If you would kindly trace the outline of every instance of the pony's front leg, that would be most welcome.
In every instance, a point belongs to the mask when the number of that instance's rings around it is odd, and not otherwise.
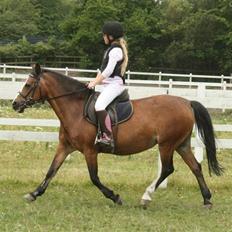
[[[23,197],[28,201],[35,201],[37,197],[42,195],[46,190],[49,184],[52,179],[56,174],[58,170],[64,161],[68,154],[70,154],[74,149],[71,148],[71,147],[64,143],[60,141],[55,156],[47,173],[45,178],[42,182],[34,191],[27,194]]]
[[[84,153],[87,164],[89,172],[90,178],[93,184],[98,187],[105,197],[110,199],[115,203],[121,205],[122,205],[122,201],[119,195],[118,194],[114,194],[114,192],[106,187],[101,183],[99,178],[98,175],[98,169],[97,156],[97,152],[93,151],[84,152]]]

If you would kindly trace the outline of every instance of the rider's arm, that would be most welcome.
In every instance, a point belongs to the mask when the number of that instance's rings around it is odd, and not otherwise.
[[[117,47],[115,48],[113,48],[109,53],[109,59],[108,63],[106,67],[103,71],[104,72],[99,72],[94,80],[89,83],[88,88],[92,88],[97,85],[101,83],[104,79],[110,77],[111,73],[112,74],[117,63],[119,61],[123,59],[123,56],[122,49]]]
[[[102,82],[104,78],[101,73],[100,71],[99,71],[95,79],[88,84],[88,88],[94,88],[94,87]]]

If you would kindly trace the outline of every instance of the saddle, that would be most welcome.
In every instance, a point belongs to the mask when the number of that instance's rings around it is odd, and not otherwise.
[[[129,98],[128,90],[126,89],[111,103],[110,104],[106,109],[111,118],[112,126],[115,126],[128,120],[129,120],[133,113],[133,107],[131,102]],[[85,104],[84,111],[84,117],[92,124],[98,127],[98,123],[95,111],[95,103],[97,99],[101,92],[97,92],[93,91],[88,98]]]

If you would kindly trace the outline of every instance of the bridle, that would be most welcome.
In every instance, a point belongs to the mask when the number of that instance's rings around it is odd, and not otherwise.
[[[22,106],[26,108],[30,107],[36,103],[40,103],[38,102],[44,103],[45,100],[44,99],[42,96],[42,93],[41,88],[39,82],[40,84],[40,77],[38,76],[33,75],[35,74],[30,74],[29,77],[35,79],[35,81],[30,88],[26,95],[23,95],[21,91],[18,92],[18,94],[25,100],[21,103],[21,107]],[[37,87],[39,87],[40,96],[38,100],[34,100],[35,90],[36,92]]]
[[[37,103],[42,103],[43,105],[45,101],[53,100],[59,98],[68,96],[76,94],[89,90],[91,90],[87,88],[87,85],[79,90],[66,93],[53,97],[47,97],[42,95],[42,89],[41,91],[40,81],[41,77],[34,74],[30,74],[29,77],[35,79],[35,82],[31,85],[29,90],[26,95],[23,95],[21,91],[18,92],[18,94],[25,100],[21,103],[21,107],[27,108]],[[33,99],[37,88],[39,88],[39,98],[36,100]]]

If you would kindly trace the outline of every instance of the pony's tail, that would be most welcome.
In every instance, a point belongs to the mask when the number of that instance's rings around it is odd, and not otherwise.
[[[191,101],[191,106],[194,112],[195,120],[199,135],[206,148],[206,153],[208,162],[209,172],[211,176],[211,172],[212,172],[218,176],[222,174],[223,170],[223,169],[219,164],[217,160],[216,153],[216,148],[214,131],[212,123],[211,118],[206,108],[200,103],[196,101]]]

